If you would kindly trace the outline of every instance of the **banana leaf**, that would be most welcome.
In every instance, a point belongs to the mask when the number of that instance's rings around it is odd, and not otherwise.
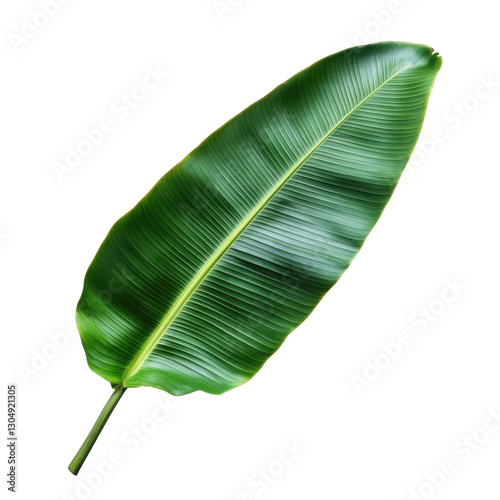
[[[150,386],[181,396],[197,390],[219,395],[250,380],[293,330],[302,323],[347,268],[382,213],[415,146],[422,124],[434,80],[442,59],[428,46],[395,42],[384,42],[349,49],[325,58],[304,69],[222,126],[162,177],[150,192],[112,227],[88,269],[75,317],[90,369],[111,383],[115,390],[69,468],[76,475],[116,404],[127,388]]]

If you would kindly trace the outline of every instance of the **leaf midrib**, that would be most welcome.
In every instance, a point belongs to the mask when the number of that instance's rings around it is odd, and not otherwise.
[[[374,90],[362,100],[325,134],[326,135],[301,157],[259,203],[240,223],[219,248],[197,273],[172,306],[156,329],[152,333],[146,343],[125,373],[123,379],[122,384],[139,370],[144,362],[149,356],[184,306],[216,264],[230,248],[233,244],[269,202],[295,173],[335,130],[341,126],[349,117],[377,92],[400,73],[411,66],[411,64],[399,70]]]

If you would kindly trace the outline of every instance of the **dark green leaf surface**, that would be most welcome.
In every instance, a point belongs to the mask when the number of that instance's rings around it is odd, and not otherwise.
[[[429,47],[402,43],[381,43],[350,49],[326,58],[299,73],[220,128],[163,177],[137,205],[113,226],[88,270],[77,312],[77,322],[90,368],[113,384],[125,387],[152,386],[179,395],[198,390],[220,394],[249,380],[278,348],[290,332],[304,320],[350,264],[387,203],[418,139],[433,82],[442,61]]]

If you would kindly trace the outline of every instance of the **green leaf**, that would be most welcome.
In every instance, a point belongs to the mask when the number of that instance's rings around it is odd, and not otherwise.
[[[112,227],[89,268],[77,312],[77,323],[90,368],[120,390],[131,387],[152,386],[179,395],[199,390],[218,395],[245,382],[254,375],[294,329],[303,322],[348,267],[384,209],[413,150],[421,128],[431,88],[442,61],[428,46],[388,42],[352,48],[321,60],[297,74],[218,129],[176,166],[129,212]]]

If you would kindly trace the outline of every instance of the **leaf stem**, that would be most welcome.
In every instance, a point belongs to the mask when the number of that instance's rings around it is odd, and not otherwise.
[[[122,396],[126,389],[121,385],[115,389],[96,421],[90,432],[68,467],[70,471],[76,476],[91,450],[112,412]]]

